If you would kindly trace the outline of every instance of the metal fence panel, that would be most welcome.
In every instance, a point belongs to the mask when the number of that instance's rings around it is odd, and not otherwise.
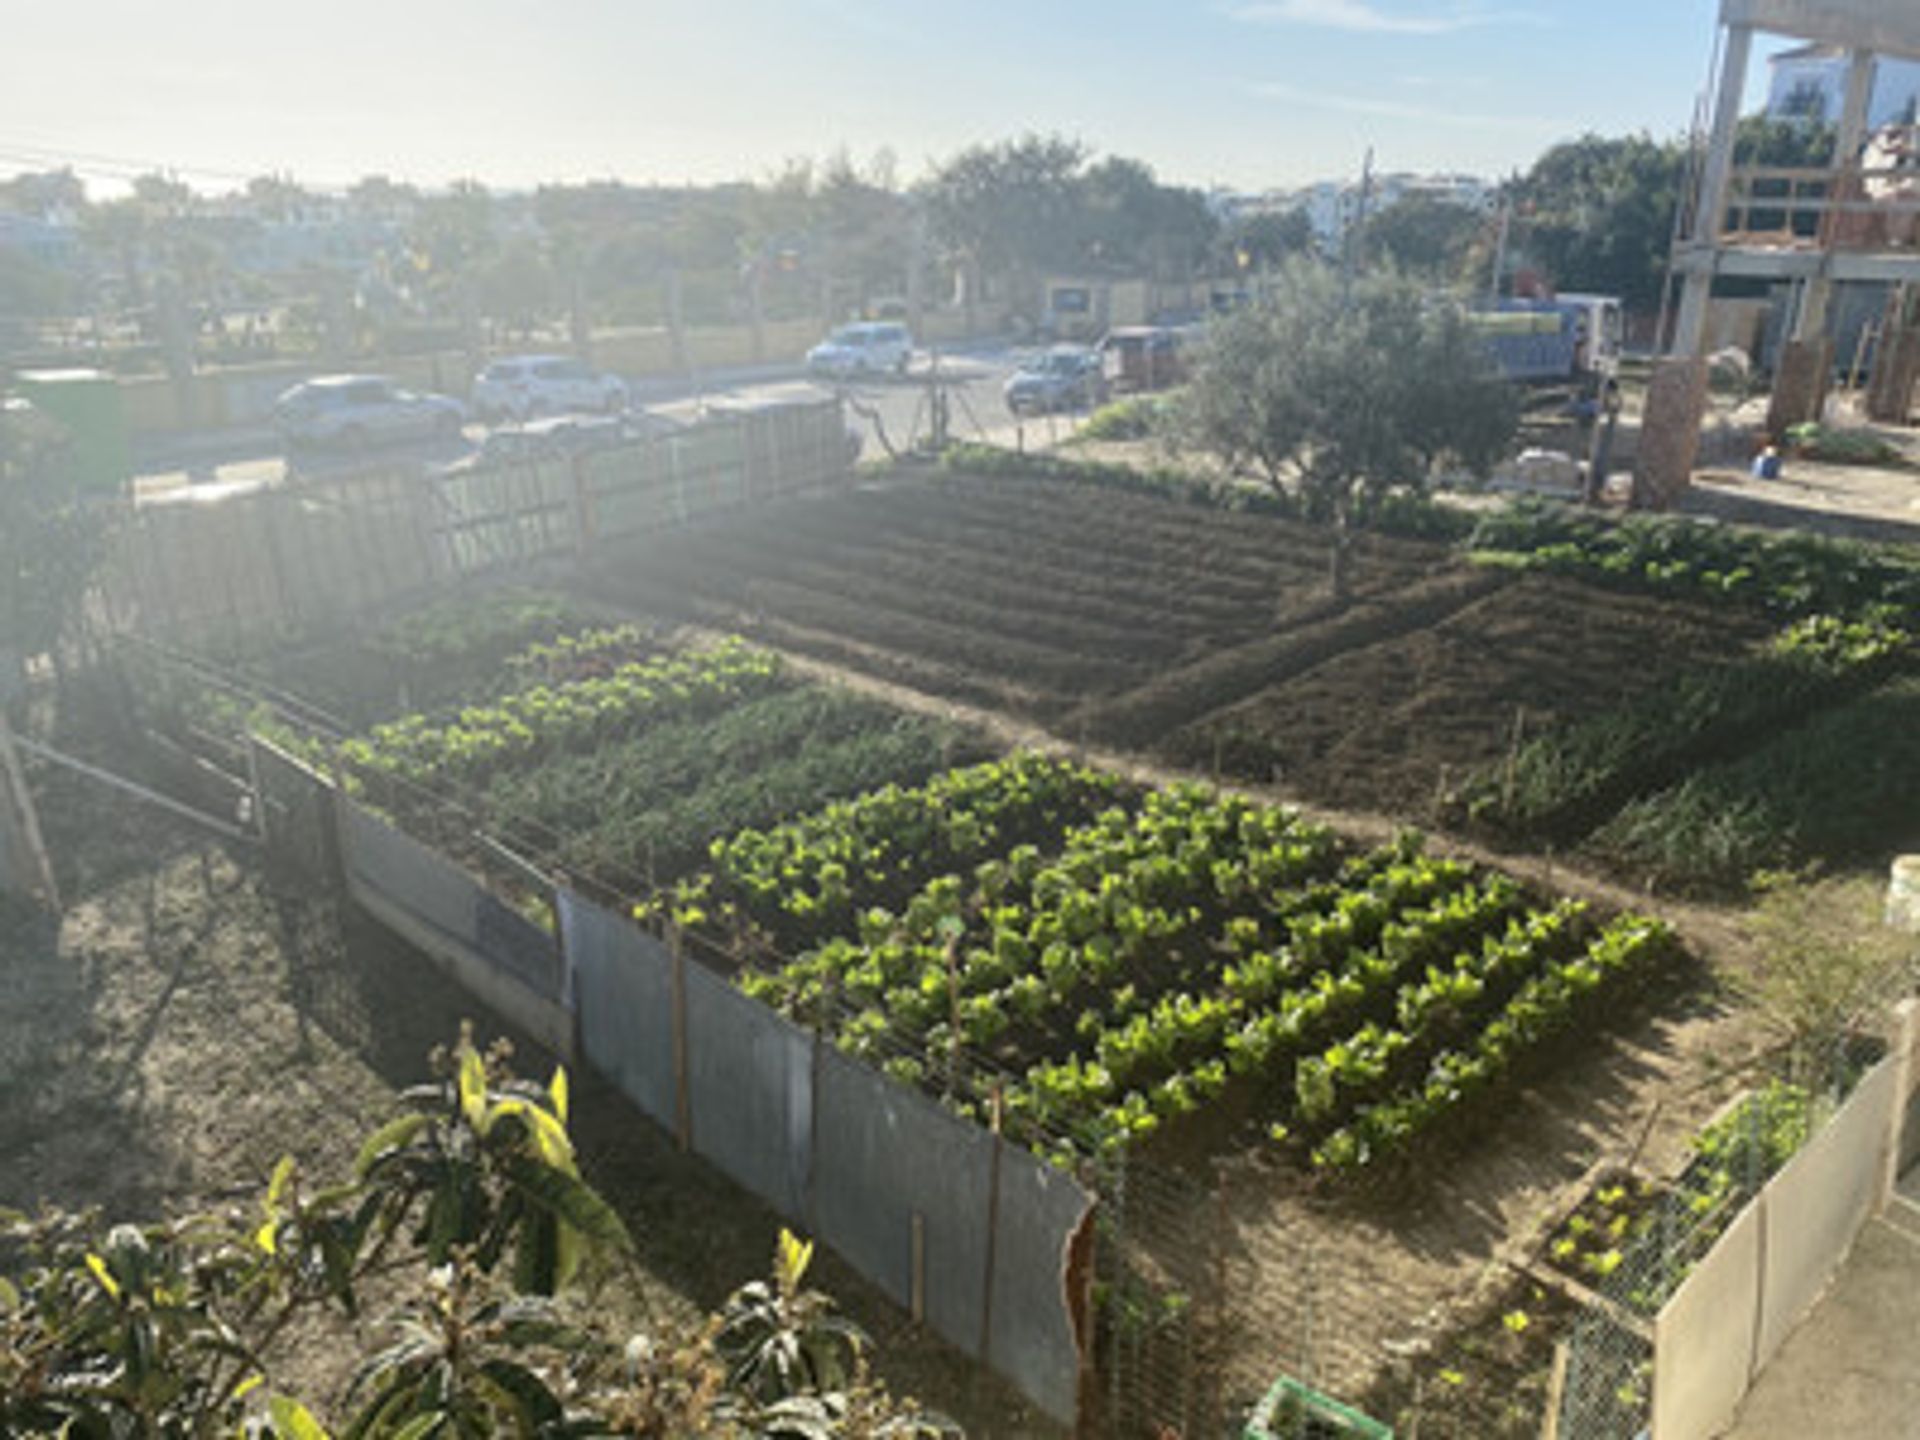
[[[249,738],[269,856],[313,885],[337,884],[339,875],[332,782],[263,738],[251,734]]]
[[[1094,1201],[1071,1177],[1025,1152],[1009,1147],[1001,1157],[988,1360],[991,1367],[1011,1380],[1049,1415],[1065,1424],[1074,1421],[1079,1360],[1065,1289],[1065,1259],[1069,1240]]]
[[[729,982],[698,965],[687,964],[685,985],[687,1070],[693,1148],[792,1221],[802,1223],[806,1212],[813,1125],[812,1066],[813,1037],[734,988]]]
[[[580,1039],[587,1060],[656,1123],[671,1129],[677,1117],[673,1047],[671,956],[661,942],[632,923],[562,888],[558,897],[563,943],[576,978]]]
[[[987,1132],[944,1111],[935,1103],[831,1048],[823,1048],[820,1059],[814,1201],[818,1233],[899,1305],[911,1307],[915,1293],[915,1216],[920,1218],[920,1289],[928,1324],[958,1347],[978,1354],[984,1321],[994,1139]]]
[[[342,867],[350,896],[376,919],[436,960],[477,998],[561,1056],[573,1051],[573,1022],[557,939],[486,892],[473,877],[429,848],[389,827],[354,803],[336,796]]]

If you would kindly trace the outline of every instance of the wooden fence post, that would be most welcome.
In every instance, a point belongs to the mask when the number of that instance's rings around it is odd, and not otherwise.
[[[692,1139],[689,1075],[689,1055],[687,1021],[685,954],[679,926],[671,923],[667,929],[670,960],[671,1013],[675,1091],[675,1139],[682,1152],[690,1150]]]
[[[13,734],[4,709],[0,709],[0,793],[0,802],[6,813],[0,815],[0,824],[8,823],[10,817],[32,860],[37,883],[43,903],[56,915],[63,909],[57,884],[39,826],[36,809],[14,743]]]

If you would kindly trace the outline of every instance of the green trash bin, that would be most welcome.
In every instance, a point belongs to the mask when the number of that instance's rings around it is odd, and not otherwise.
[[[1289,1377],[1281,1376],[1267,1392],[1243,1431],[1241,1440],[1394,1440],[1391,1428]]]
[[[131,478],[131,459],[120,392],[115,378],[93,369],[21,371],[14,376],[13,392],[60,425],[70,438],[72,475],[83,494],[117,494]]]

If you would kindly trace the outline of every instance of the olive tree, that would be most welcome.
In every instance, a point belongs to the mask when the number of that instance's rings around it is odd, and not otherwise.
[[[1350,281],[1311,261],[1290,265],[1269,297],[1216,321],[1176,414],[1176,427],[1184,442],[1216,456],[1231,472],[1262,480],[1334,528],[1332,581],[1336,594],[1345,593],[1347,536],[1358,508],[1396,489],[1421,491],[1442,461],[1485,475],[1514,437],[1519,404],[1454,303],[1428,295],[1418,285],[1389,272]]]

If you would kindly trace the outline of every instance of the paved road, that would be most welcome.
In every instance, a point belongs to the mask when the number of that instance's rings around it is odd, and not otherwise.
[[[937,355],[921,352],[906,375],[858,382],[845,387],[849,423],[863,434],[862,458],[881,458],[927,438],[931,428],[929,394],[936,377],[948,385],[950,432],[959,439],[989,439],[1012,444],[1015,426],[1003,403],[1002,388],[1022,353],[999,343]],[[270,428],[256,427],[153,437],[136,447],[136,491],[147,498],[206,498],[283,481],[290,473],[313,474],[355,468],[366,458],[350,454],[306,453],[291,461]],[[685,411],[717,396],[806,381],[802,366],[788,364],[734,369],[686,379],[651,377],[630,382],[635,407]],[[428,464],[448,463],[470,453],[486,434],[485,426],[470,425],[456,438],[385,448],[379,458]],[[1020,440],[1041,445],[1071,428],[1063,421],[1029,421]]]

